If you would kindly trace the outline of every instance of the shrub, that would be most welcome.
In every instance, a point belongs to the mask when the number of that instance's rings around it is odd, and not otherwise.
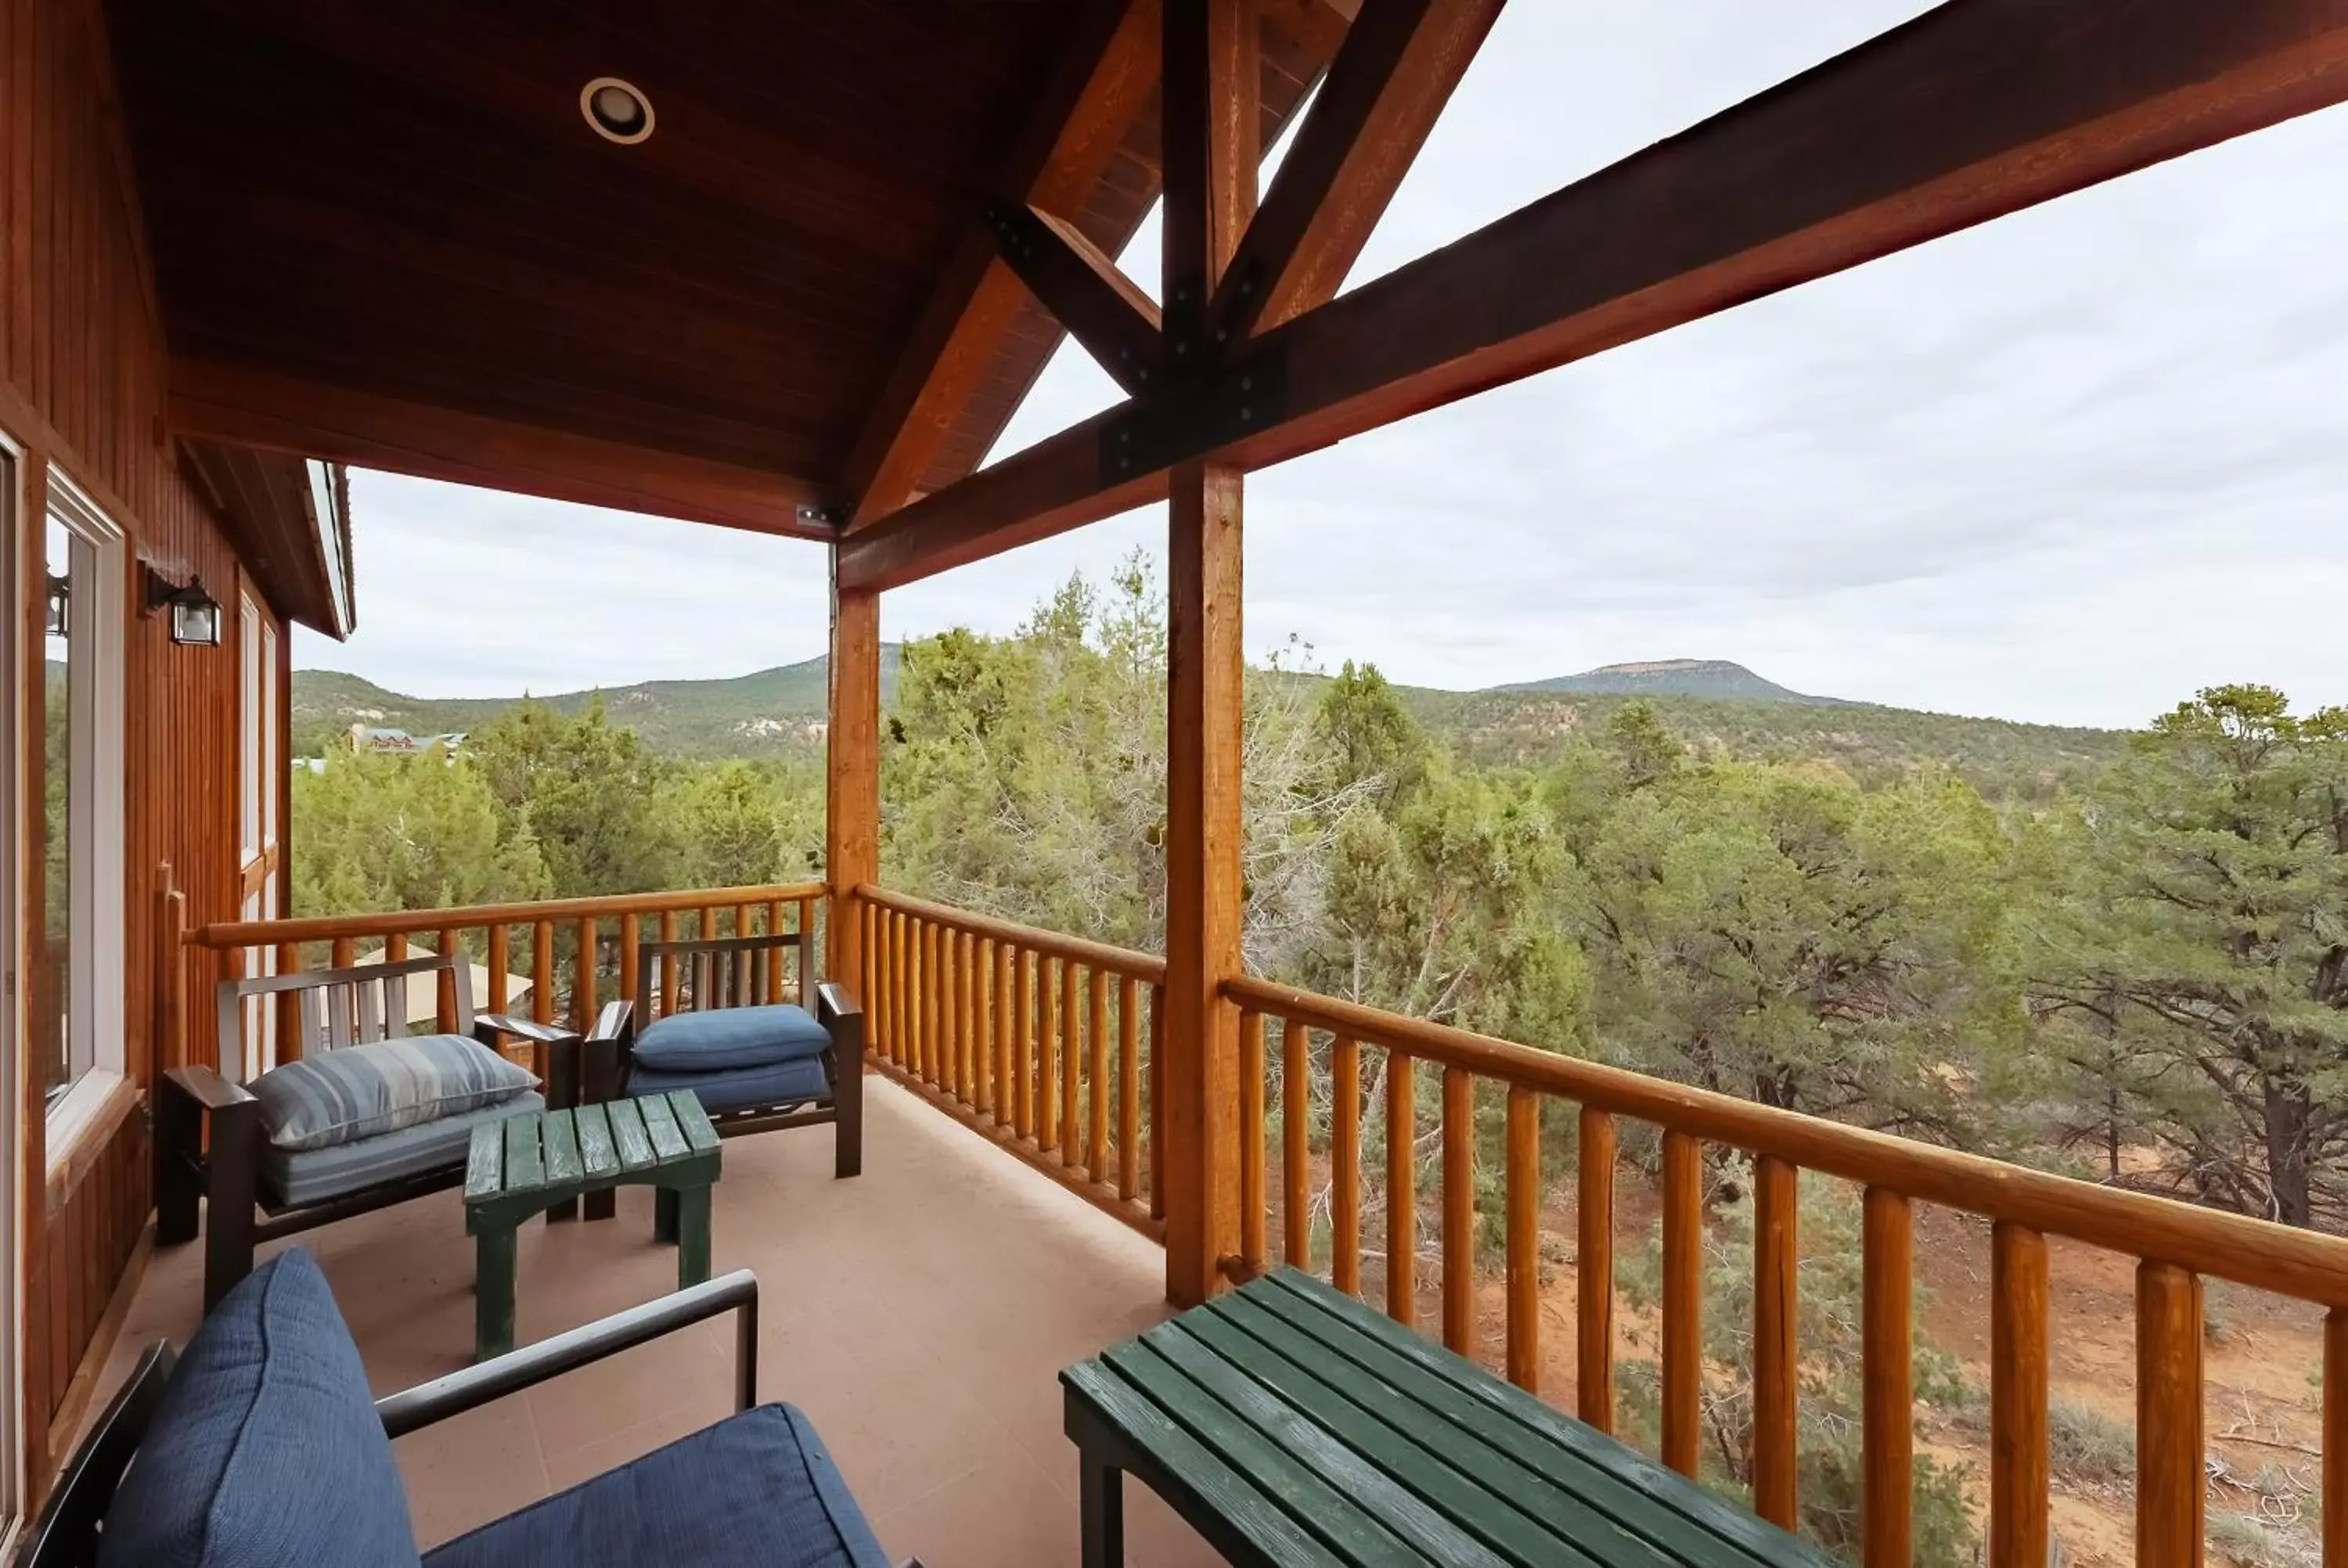
[[[1862,1488],[1861,1208],[1855,1190],[1842,1183],[1804,1175],[1799,1187],[1798,1383],[1797,1431],[1802,1533],[1848,1561],[1858,1560]],[[1753,1206],[1749,1172],[1734,1164],[1722,1179],[1738,1194],[1720,1204],[1707,1231],[1708,1265],[1705,1271],[1703,1480],[1715,1490],[1749,1495],[1752,1443]],[[1914,1460],[1914,1563],[1969,1568],[1978,1559],[1979,1542],[1966,1499],[1967,1470],[1919,1453]],[[1656,1368],[1644,1362],[1623,1367],[1620,1385],[1626,1434],[1653,1450],[1661,1413]],[[1913,1337],[1913,1373],[1918,1399],[1935,1409],[1955,1409],[1966,1394],[1954,1360],[1918,1333]],[[1662,1296],[1660,1240],[1623,1259],[1622,1286],[1631,1306],[1653,1310]]]
[[[2074,1481],[2089,1482],[2127,1481],[2134,1476],[2136,1457],[2133,1426],[2078,1401],[2058,1396],[2051,1399],[2048,1410],[2051,1467],[2055,1473]]]

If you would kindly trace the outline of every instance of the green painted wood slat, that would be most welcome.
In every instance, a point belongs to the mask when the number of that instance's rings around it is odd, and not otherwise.
[[[535,1192],[546,1185],[541,1145],[541,1117],[527,1114],[510,1117],[500,1123],[505,1132],[505,1194],[512,1197]]]
[[[610,1102],[606,1108],[615,1144],[623,1168],[631,1171],[650,1166],[656,1163],[637,1100],[620,1100]]]
[[[716,1152],[719,1146],[719,1135],[696,1094],[688,1089],[670,1091],[669,1101],[678,1125],[691,1151],[699,1153]]]
[[[1344,1568],[1344,1562],[1298,1525],[1248,1477],[1235,1471],[1187,1430],[1169,1420],[1155,1403],[1098,1360],[1066,1368],[1060,1376],[1065,1386],[1087,1403],[1105,1423],[1154,1462],[1177,1490],[1188,1492],[1269,1561],[1284,1568]]]
[[[622,1168],[606,1108],[600,1104],[579,1107],[572,1115],[584,1173],[591,1180],[617,1174]]]
[[[1438,1346],[1428,1343],[1372,1309],[1293,1271],[1282,1269],[1251,1284],[1240,1294],[1259,1302],[1375,1376],[1400,1380],[1412,1372],[1440,1386],[1428,1399],[1454,1421],[1514,1450],[1581,1496],[1620,1498],[1624,1488],[1643,1502],[1624,1505],[1635,1517],[1610,1506],[1606,1511],[1643,1535],[1652,1524],[1676,1520],[1698,1525],[1716,1540],[1737,1548],[1746,1561],[1828,1564],[1832,1560],[1758,1518],[1711,1494]],[[1594,1486],[1593,1474],[1612,1484]]]
[[[1529,1568],[1564,1563],[1635,1563],[1667,1568],[1678,1561],[1622,1531],[1615,1522],[1497,1450],[1469,1439],[1398,1393],[1367,1379],[1264,1312],[1253,1303],[1233,1302],[1235,1308],[1185,1318],[1184,1328],[1291,1403],[1487,1544]]]
[[[584,1172],[572,1111],[566,1109],[544,1112],[541,1124],[545,1182],[550,1187],[574,1184],[584,1179]]]
[[[664,1164],[684,1159],[689,1152],[667,1098],[662,1095],[647,1095],[636,1101],[658,1163]]]
[[[1145,1341],[1128,1341],[1106,1350],[1101,1359],[1127,1383],[1215,1453],[1228,1466],[1247,1477],[1294,1520],[1355,1568],[1418,1568],[1424,1558],[1343,1492],[1324,1481],[1274,1441],[1267,1439],[1185,1376]]]
[[[1143,1335],[1142,1341],[1289,1457],[1348,1500],[1409,1548],[1451,1568],[1507,1568],[1503,1560],[1309,1418],[1288,1407],[1179,1326],[1169,1324]]]
[[[467,1200],[495,1196],[502,1191],[504,1139],[501,1123],[491,1122],[478,1125],[473,1129],[469,1152],[465,1194]]]

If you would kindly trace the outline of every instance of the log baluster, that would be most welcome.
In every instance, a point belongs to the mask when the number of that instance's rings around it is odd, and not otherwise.
[[[1086,1103],[1089,1136],[1086,1167],[1088,1179],[1097,1184],[1106,1184],[1109,1179],[1109,1109],[1111,1086],[1111,1042],[1108,1003],[1109,974],[1095,966],[1087,973],[1087,997],[1089,1009]]]
[[[1336,1289],[1349,1295],[1358,1295],[1360,1266],[1360,1127],[1359,1045],[1353,1039],[1339,1036],[1332,1046],[1332,1280]]]
[[[1282,1097],[1283,1262],[1308,1273],[1313,1268],[1310,1242],[1310,1179],[1309,1116],[1311,1091],[1309,1030],[1295,1020],[1282,1020]]]
[[[1663,1139],[1662,1364],[1662,1460],[1669,1467],[1693,1479],[1697,1475],[1701,1409],[1702,1230],[1703,1171],[1701,1151],[1695,1138],[1668,1131]]]
[[[553,1020],[553,983],[554,970],[552,922],[541,919],[532,925],[532,1020],[541,1024],[551,1024]]]
[[[1148,1074],[1148,1173],[1151,1217],[1162,1220],[1166,1213],[1166,1198],[1161,1173],[1164,1169],[1164,1112],[1163,1054],[1159,1048],[1162,1040],[1165,1012],[1165,986],[1159,982],[1150,987]]]
[[[1080,1115],[1080,1068],[1084,1059],[1083,1023],[1079,1009],[1078,967],[1074,960],[1063,958],[1059,963],[1060,1075],[1059,1089],[1060,1133],[1059,1146],[1064,1164],[1076,1165],[1082,1154]]]
[[[1540,1391],[1539,1214],[1541,1196],[1540,1099],[1535,1091],[1512,1084],[1508,1094],[1505,1168],[1506,1330],[1505,1371],[1509,1380],[1537,1397]]]
[[[2202,1366],[2204,1326],[2202,1287],[2199,1276],[2171,1265],[2147,1259],[2137,1268],[2137,1444],[2136,1562],[2143,1568],[2198,1568],[2202,1560],[2205,1496]]]
[[[1908,1198],[1885,1187],[1869,1187],[1863,1200],[1862,1381],[1863,1389],[1861,1532],[1863,1563],[1869,1568],[1908,1563],[1912,1560],[1912,1476],[1914,1411],[1912,1387],[1912,1221]]]
[[[1385,1254],[1386,1312],[1393,1318],[1407,1327],[1415,1323],[1416,1230],[1415,1061],[1408,1054],[1390,1050],[1387,1053],[1384,1127],[1385,1146]]]
[[[1035,1139],[1037,1132],[1035,1119],[1035,992],[1037,971],[1043,961],[1041,955],[1021,948],[1014,953],[1015,1089],[1016,1129],[1021,1139]]]
[[[1139,1192],[1140,1155],[1138,1088],[1140,1042],[1138,980],[1131,975],[1120,975],[1118,1000],[1117,1115],[1117,1150],[1118,1169],[1117,1184],[1120,1199],[1131,1203]]]
[[[303,1033],[300,1009],[302,999],[299,993],[288,992],[278,998],[278,1021],[276,1030],[275,1061],[280,1063],[299,1060],[303,1052]],[[282,975],[298,972],[302,967],[299,944],[284,941],[277,946],[275,972]],[[449,1010],[453,1018],[453,995]]]
[[[1475,1232],[1473,1113],[1473,1077],[1463,1069],[1447,1065],[1442,1073],[1442,1319],[1444,1344],[1462,1356],[1473,1355]]]
[[[1991,1543],[1990,1568],[2044,1568],[2049,1553],[2049,1272],[2046,1243],[2039,1231],[2002,1220],[1993,1227]]]
[[[485,1002],[486,1009],[493,1014],[506,1012],[509,999],[509,972],[510,962],[510,928],[502,924],[493,924],[488,929],[486,963],[488,970]],[[337,940],[335,967],[344,967],[339,954],[343,943]]]
[[[801,939],[796,950],[798,1004],[812,1010],[812,986],[820,968],[818,940],[819,921],[817,900],[811,897],[803,897],[798,900],[797,912],[798,930]],[[777,1000],[781,999],[778,979]]]
[[[1798,1200],[1798,1172],[1787,1162],[1764,1155],[1756,1161],[1754,1408],[1753,1498],[1756,1513],[1787,1530],[1796,1528],[1798,1490],[1797,1463]]]
[[[664,1018],[673,1015],[677,1009],[678,994],[682,988],[678,967],[673,958],[664,957],[660,967],[658,1015]],[[664,909],[660,916],[659,930],[661,943],[667,944],[678,941],[679,916],[675,909]]]
[[[618,930],[619,999],[634,1005],[641,1004],[642,995],[640,965],[641,917],[633,911],[621,916]]]
[[[1261,1272],[1266,1262],[1266,1212],[1264,1126],[1265,1114],[1263,1019],[1258,1011],[1241,1010],[1239,1022],[1238,1090],[1240,1093],[1239,1145],[1240,1257],[1249,1273]]]
[[[457,1028],[456,1003],[456,978],[453,970],[441,970],[434,977],[435,993],[435,1029],[443,1033],[454,1032]],[[453,955],[462,959],[455,930],[443,928],[434,936],[435,956],[446,957]]]
[[[1577,1233],[1577,1409],[1581,1419],[1601,1432],[1614,1432],[1615,1393],[1613,1346],[1614,1270],[1614,1196],[1618,1136],[1612,1113],[1586,1107],[1580,1113],[1578,1161]]]
[[[1019,961],[1015,946],[1007,940],[997,943],[994,956],[995,1049],[995,1119],[998,1125],[1015,1128],[1017,1098],[1014,1061],[1018,1022],[1014,1003],[1014,968]]]
[[[592,1028],[597,1006],[598,936],[597,920],[585,917],[577,922],[575,959],[577,978],[574,989],[574,1028],[582,1035]]]
[[[2348,1308],[2333,1307],[2326,1316],[2323,1334],[2321,1499],[2322,1525],[2322,1561],[2326,1568],[2348,1568]]]
[[[980,1098],[980,1071],[984,1053],[978,1041],[978,1012],[981,979],[978,968],[978,939],[973,932],[964,930],[958,933],[957,989],[960,1011],[957,1047],[961,1100],[974,1106]]]

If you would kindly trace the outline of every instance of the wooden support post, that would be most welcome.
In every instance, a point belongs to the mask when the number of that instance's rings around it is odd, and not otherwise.
[[[822,972],[847,979],[863,973],[860,947],[863,923],[856,917],[854,887],[879,880],[878,834],[880,816],[879,727],[880,620],[878,592],[844,590],[838,587],[835,553],[827,743],[826,878],[830,887],[830,905],[824,926],[827,947]],[[802,976],[813,950],[801,948]]]
[[[1236,1016],[1219,995],[1222,979],[1241,970],[1242,477],[1235,467],[1195,462],[1179,466],[1169,482],[1166,1034],[1164,1039],[1168,1299],[1179,1306],[1196,1305],[1219,1286],[1220,1258],[1238,1250],[1238,1045]],[[1163,9],[1164,280],[1168,363],[1181,375],[1210,355],[1209,301],[1255,205],[1259,142],[1258,18],[1251,0],[1167,0]]]

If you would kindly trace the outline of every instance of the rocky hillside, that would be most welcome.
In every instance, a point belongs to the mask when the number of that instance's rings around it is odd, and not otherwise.
[[[1404,687],[1396,690],[1422,723],[1467,758],[1482,764],[1538,765],[1636,697],[1653,701],[1682,738],[1699,750],[1743,757],[1811,757],[1833,762],[1869,781],[1922,765],[1950,766],[1996,799],[2043,799],[2063,782],[2093,772],[2120,753],[2125,733],[1929,713],[1797,694],[1727,661],[1689,661],[1607,666],[1579,676],[1468,692]],[[813,749],[823,740],[828,661],[819,658],[728,680],[647,682],[602,692],[608,712],[659,751],[694,757],[778,755]],[[355,723],[432,733],[480,728],[520,699],[425,699],[405,696],[349,674],[304,670],[294,674],[293,696],[296,753],[316,755]],[[883,701],[892,698],[901,650],[892,643],[883,649]],[[595,694],[578,691],[543,699],[560,710],[575,712]]]
[[[1824,705],[1838,705],[1839,699],[1805,695],[1767,681],[1739,663],[1718,660],[1672,659],[1604,665],[1578,674],[1494,688],[1502,692],[1536,692],[1779,702]]]

